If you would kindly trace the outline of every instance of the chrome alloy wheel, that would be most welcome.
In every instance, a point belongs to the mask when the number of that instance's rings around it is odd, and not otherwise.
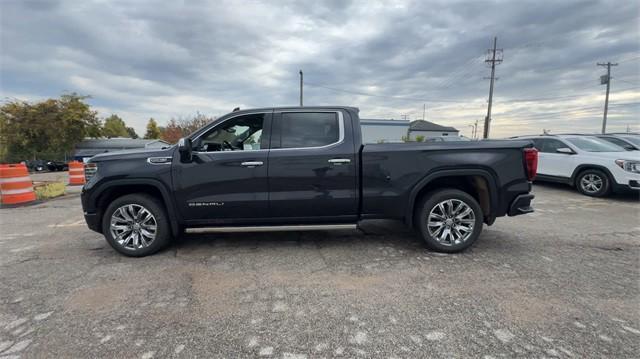
[[[434,206],[429,213],[427,220],[427,227],[430,235],[441,244],[447,246],[453,246],[464,242],[472,235],[475,223],[475,214],[472,208],[463,201],[456,199],[451,199],[440,202]]]
[[[116,209],[111,216],[110,229],[112,236],[119,245],[128,250],[135,250],[147,247],[155,240],[157,232],[157,223],[155,218],[151,212],[141,205],[135,204],[127,204]]]
[[[583,191],[591,194],[598,193],[602,189],[604,182],[602,178],[596,174],[589,173],[584,176],[580,179],[580,185]]]

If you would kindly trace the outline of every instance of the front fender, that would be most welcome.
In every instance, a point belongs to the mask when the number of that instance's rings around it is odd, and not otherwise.
[[[112,179],[94,184],[91,188],[83,189],[83,204],[85,208],[85,212],[92,212],[102,215],[98,212],[104,211],[104,206],[109,205],[100,203],[104,196],[108,196],[111,191],[118,189],[124,189],[125,191],[134,187],[151,187],[161,194],[167,213],[173,235],[178,236],[181,220],[179,213],[176,209],[175,202],[170,190],[165,184],[158,180],[150,178],[142,178],[140,179]]]

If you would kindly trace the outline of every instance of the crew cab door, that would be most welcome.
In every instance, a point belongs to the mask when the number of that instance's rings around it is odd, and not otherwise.
[[[345,119],[345,114],[340,110],[332,111],[310,110],[301,109],[288,111],[275,111],[268,168],[270,201],[269,214],[273,217],[316,221],[351,221],[357,219],[357,188],[356,151],[354,144],[350,117]]]
[[[177,206],[188,224],[209,224],[224,223],[232,219],[236,221],[244,219],[249,219],[266,216],[268,206],[268,181],[267,177],[269,136],[272,115],[270,111],[238,115],[228,118],[217,124],[193,140],[193,161],[184,163],[174,159],[173,182]]]

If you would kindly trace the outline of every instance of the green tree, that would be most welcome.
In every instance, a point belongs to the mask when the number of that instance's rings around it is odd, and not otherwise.
[[[159,139],[161,135],[161,132],[158,126],[156,121],[152,118],[150,118],[147,124],[146,129],[146,133],[144,137],[146,139]]]
[[[47,159],[64,159],[65,155],[71,152],[76,144],[86,137],[99,137],[101,133],[101,123],[96,114],[85,101],[89,97],[72,93],[63,95],[58,99],[49,99],[38,102],[30,102],[18,100],[6,101],[0,108],[0,160],[10,162],[36,158]]]
[[[423,142],[425,140],[425,136],[423,135],[420,135],[416,136],[416,141],[419,142]]]
[[[135,139],[139,138],[139,137],[135,131],[135,129],[131,127],[127,127],[126,129],[128,133],[128,137]]]
[[[118,116],[114,114],[105,119],[103,128],[102,132],[103,136],[111,138],[114,137],[128,137],[129,135],[125,122]]]

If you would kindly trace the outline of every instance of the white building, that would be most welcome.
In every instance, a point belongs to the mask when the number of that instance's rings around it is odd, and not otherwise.
[[[409,134],[411,139],[415,140],[417,136],[423,136],[426,138],[434,137],[451,136],[459,136],[459,130],[453,127],[443,126],[427,121],[417,120],[410,123]]]
[[[406,120],[380,119],[360,119],[363,141],[363,143],[398,142],[403,142],[403,137],[407,136],[409,131],[410,121]]]

